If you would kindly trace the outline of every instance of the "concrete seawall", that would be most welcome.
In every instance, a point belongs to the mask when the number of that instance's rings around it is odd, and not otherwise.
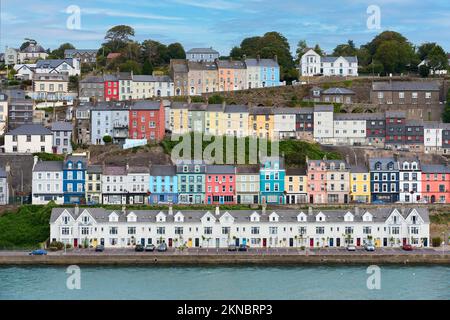
[[[428,264],[450,265],[450,254],[416,254],[394,255],[384,255],[380,254],[372,255],[368,254],[348,255],[295,255],[291,254],[281,255],[269,254],[271,255],[257,254],[195,255],[169,254],[133,255],[61,255],[31,256],[25,255],[0,255],[0,265],[175,265],[269,265],[279,265],[288,264],[292,265],[313,264],[397,264],[405,265]]]

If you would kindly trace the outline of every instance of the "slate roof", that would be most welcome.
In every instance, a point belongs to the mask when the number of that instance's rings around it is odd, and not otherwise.
[[[338,58],[339,60],[340,56],[326,56],[321,58],[321,62],[332,63],[334,63]],[[355,56],[341,56],[350,63],[357,63],[358,61],[357,57]]]
[[[148,167],[142,166],[130,166],[127,171],[128,171],[129,174],[136,174],[145,173],[149,174],[150,173],[150,169]]]
[[[52,135],[52,132],[48,129],[41,125],[37,124],[26,124],[21,126],[20,126],[6,133],[6,135]]]
[[[260,171],[260,167],[257,165],[242,165],[236,167],[236,174],[250,174],[259,175]]]
[[[392,81],[390,82],[374,82],[372,85],[372,90],[375,91],[439,91],[440,89],[439,83],[434,81]]]
[[[160,108],[160,102],[158,101],[139,100],[134,102],[133,102],[130,107],[131,110],[159,110]]]
[[[404,111],[386,111],[385,114],[386,118],[406,118],[406,112]]]
[[[53,122],[51,126],[51,130],[54,131],[71,131],[73,130],[73,126],[71,122],[61,121],[56,121],[58,122]]]
[[[248,113],[249,111],[249,110],[248,106],[244,105],[226,105],[224,111],[226,113]]]
[[[38,44],[33,44],[31,43],[23,50],[19,52],[28,53],[45,53],[46,51],[42,46]]]
[[[185,53],[188,54],[219,54],[219,52],[211,48],[192,48]]]
[[[189,60],[188,65],[189,70],[217,70],[217,65],[213,62],[202,62],[190,61]]]
[[[206,173],[209,174],[235,174],[235,167],[230,165],[207,165],[206,168]]]
[[[341,94],[346,95],[354,95],[355,93],[354,91],[344,88],[330,88],[328,89],[323,91],[322,94],[327,95],[337,95]]]
[[[302,108],[295,108],[283,107],[279,107],[277,108],[273,108],[273,113],[276,114],[299,114]]]
[[[175,176],[176,174],[176,166],[170,165],[152,165],[150,168],[150,175],[153,176]]]
[[[325,163],[325,164],[328,170],[329,168],[330,170],[331,164],[334,164],[335,168],[335,170],[340,170],[340,165],[343,164],[345,165],[345,170],[349,170],[350,168],[349,166],[345,161],[341,160],[308,160],[307,164],[314,163],[316,167],[317,166],[320,166],[321,163]]]
[[[271,107],[253,107],[249,109],[249,113],[252,115],[272,115],[273,113],[273,108]]]
[[[62,172],[63,170],[63,161],[38,161],[34,167],[32,172]]]
[[[112,175],[110,176],[117,175],[127,175],[127,171],[125,166],[105,166],[103,169],[103,175]]]
[[[334,108],[333,105],[315,105],[314,108],[314,112],[334,112]]]
[[[246,66],[244,62],[240,61],[219,60],[218,60],[217,63],[219,68],[232,69],[246,69]]]
[[[168,211],[150,210],[127,210],[123,212],[120,210],[106,210],[102,208],[66,208],[60,207],[52,209],[50,223],[54,223],[64,212],[68,212],[75,220],[86,210],[93,218],[98,223],[107,223],[109,220],[109,215],[115,212],[118,216],[118,222],[127,222],[127,216],[132,213],[136,215],[137,219],[137,223],[147,223],[156,222],[156,218],[158,214],[163,213],[166,217],[166,222],[174,222],[174,217],[180,212],[184,217],[184,223],[196,222],[200,222],[203,216],[208,213],[212,215],[215,219],[220,219],[223,215],[228,214],[232,216],[235,222],[251,222],[250,218],[254,213],[258,214],[260,219],[259,223],[275,223],[269,219],[273,212],[279,216],[279,222],[290,223],[299,223],[298,216],[302,213],[306,218],[306,222],[315,222],[318,214],[326,215],[325,222],[344,222],[344,216],[349,212],[354,216],[354,222],[361,223],[368,223],[363,221],[363,216],[367,211],[371,214],[375,223],[385,222],[395,210],[405,219],[414,211],[418,213],[425,223],[429,223],[429,212],[427,208],[401,208],[389,207],[365,209],[360,209],[359,213],[348,210],[313,210],[310,214],[308,210],[268,210],[264,213],[259,210],[220,210],[218,215],[212,210],[205,211],[183,210],[173,210],[173,214],[169,215]],[[74,214],[76,209],[78,209],[78,214]]]
[[[279,66],[278,62],[273,59],[245,59],[245,63],[247,66],[248,67],[271,67],[278,68]]]
[[[103,174],[102,173],[102,165],[89,165],[87,168],[87,173]]]
[[[350,171],[352,173],[368,173],[369,171],[367,167],[362,165],[359,165],[355,166],[351,166]]]
[[[86,77],[79,82],[81,83],[103,83],[104,81],[103,77],[99,76],[88,76]]]
[[[306,169],[304,168],[287,168],[286,171],[286,176],[291,176],[306,175]]]
[[[97,54],[98,50],[96,49],[66,49],[64,52],[65,55],[72,55],[76,53],[85,54],[85,53],[92,54]]]
[[[393,162],[392,163],[394,164],[393,171],[397,171],[399,170],[398,163],[394,158],[370,158],[369,161],[369,167],[371,171],[374,171],[375,169],[375,164],[378,162],[382,163],[381,164],[381,170],[379,171],[390,171],[387,167],[389,163]]]
[[[438,173],[446,173],[446,174],[450,173],[450,167],[449,167],[445,165],[435,164],[431,165],[421,165],[422,173],[433,173],[431,174]]]
[[[71,59],[50,59],[46,60],[38,60],[36,63],[36,68],[52,69],[57,68],[57,67],[65,62],[69,65],[73,67],[73,60]]]

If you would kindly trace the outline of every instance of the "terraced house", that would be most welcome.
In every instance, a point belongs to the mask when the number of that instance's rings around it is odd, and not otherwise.
[[[181,161],[176,164],[176,169],[178,182],[179,204],[201,204],[205,203],[205,183],[206,165],[201,161],[197,161]]]
[[[399,169],[398,162],[393,158],[373,158],[369,160],[369,166],[371,178],[371,193],[372,203],[385,203],[383,202],[394,203],[399,201]]]
[[[350,170],[350,201],[358,203],[370,203],[371,201],[370,176],[369,169],[365,166],[352,166]]]
[[[297,248],[306,246],[311,248],[330,247],[344,247],[348,244],[353,244],[359,247],[370,241],[378,247],[398,247],[404,244],[410,244],[415,247],[428,247],[430,243],[429,214],[427,208],[397,208],[393,207],[373,208],[364,210],[357,208],[353,211],[343,210],[286,210],[251,210],[233,211],[216,209],[209,211],[183,210],[175,212],[171,206],[168,210],[107,210],[103,208],[53,208],[50,219],[50,241],[59,241],[76,246],[83,243],[94,246],[101,244],[108,248],[129,248],[137,244],[143,245],[165,243],[170,247],[226,248],[230,245],[245,245],[255,248]]]
[[[422,165],[421,179],[422,181],[422,190],[421,194],[423,199],[428,203],[450,203],[450,167],[443,165]]]
[[[205,198],[207,204],[236,204],[236,186],[235,167],[227,165],[206,165],[206,179],[205,192],[206,190]]]
[[[32,172],[32,204],[41,205],[47,204],[51,201],[53,201],[57,204],[64,204],[63,174],[63,161],[38,161],[38,157],[35,155]]]
[[[284,159],[280,157],[265,157],[261,159],[260,174],[260,195],[262,204],[284,204],[285,202],[284,189],[285,191],[285,175],[286,173],[284,163]]]
[[[246,166],[236,166],[236,196],[238,204],[260,204],[260,170],[259,166],[255,165],[250,165]]]
[[[63,165],[63,184],[64,200],[64,204],[76,204],[85,203],[85,187],[86,171],[88,160],[86,156],[82,155],[71,155],[66,158]]]
[[[150,168],[149,191],[150,191],[149,200],[148,199],[149,204],[174,204],[178,203],[178,177],[176,173],[176,166],[168,165],[152,165]]]
[[[308,203],[307,190],[307,175],[305,169],[301,168],[286,168],[285,185],[285,199],[286,197],[285,203],[289,204]]]

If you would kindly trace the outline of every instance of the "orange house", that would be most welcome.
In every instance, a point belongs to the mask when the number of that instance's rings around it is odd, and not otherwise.
[[[246,82],[246,67],[244,62],[239,61],[235,61],[231,60],[217,60],[218,71],[219,75],[219,91],[227,91],[244,90]]]
[[[444,165],[422,165],[422,198],[426,200],[429,203],[450,203],[450,168]]]

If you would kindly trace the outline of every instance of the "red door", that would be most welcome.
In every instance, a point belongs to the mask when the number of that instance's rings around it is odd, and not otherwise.
[[[265,248],[267,245],[267,239],[265,238],[263,238],[263,247]]]
[[[172,238],[169,238],[169,247],[172,247]]]
[[[360,246],[361,244],[360,238],[357,238],[357,246]]]
[[[75,238],[74,241],[74,248],[77,248],[78,246],[78,239]]]
[[[403,238],[403,245],[406,245],[407,243],[407,239],[405,238]]]
[[[314,239],[310,239],[310,247],[314,247]]]

